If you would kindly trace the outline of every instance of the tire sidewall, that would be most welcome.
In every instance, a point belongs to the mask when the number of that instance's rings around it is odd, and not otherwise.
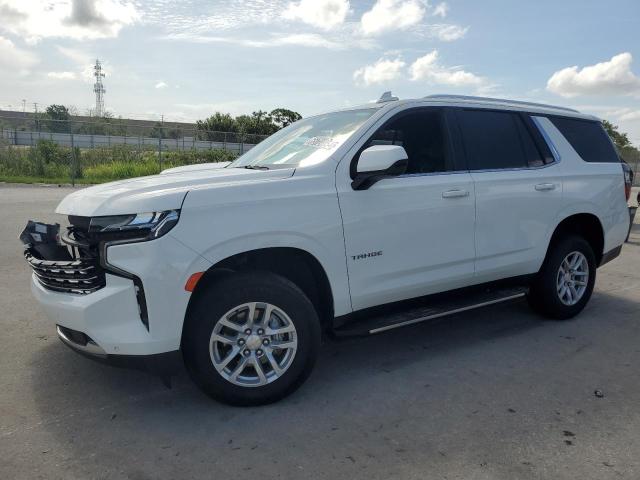
[[[555,319],[565,319],[573,317],[583,310],[592,295],[596,277],[596,262],[595,255],[589,243],[580,236],[569,236],[557,242],[548,256],[537,280],[534,285],[532,294],[535,301],[545,314]],[[584,255],[588,263],[589,273],[586,289],[579,301],[573,305],[566,305],[561,301],[557,289],[557,275],[561,264],[569,253],[577,251]]]
[[[297,388],[309,375],[316,359],[320,343],[321,331],[318,317],[312,304],[300,289],[293,283],[275,274],[254,272],[249,274],[234,274],[217,283],[207,287],[207,291],[199,295],[189,312],[183,343],[183,353],[187,369],[198,385],[210,395],[220,401],[237,405],[254,405],[270,403],[287,395]],[[276,306],[288,315],[296,329],[297,345],[295,357],[285,373],[272,382],[260,387],[245,387],[233,384],[220,375],[212,363],[209,348],[210,338],[214,327],[222,316],[234,308],[248,302],[265,302]]]

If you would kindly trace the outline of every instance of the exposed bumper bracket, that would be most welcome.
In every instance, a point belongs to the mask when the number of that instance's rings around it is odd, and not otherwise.
[[[169,376],[177,374],[181,370],[182,360],[181,352],[178,350],[157,354],[145,355],[118,355],[108,354],[88,336],[83,333],[57,325],[57,332],[60,339],[64,344],[76,352],[88,358],[116,367],[140,370],[163,377],[163,379]]]
[[[89,337],[81,333],[57,325],[56,327],[57,333],[61,341],[71,348],[89,355],[101,357],[106,357],[107,356],[106,352]]]

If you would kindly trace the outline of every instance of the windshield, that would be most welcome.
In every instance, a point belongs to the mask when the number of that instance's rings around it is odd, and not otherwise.
[[[351,110],[329,113],[300,120],[277,132],[254,147],[229,165],[229,167],[260,168],[299,167],[314,165],[324,161],[333,153],[369,118],[376,112],[376,108]]]

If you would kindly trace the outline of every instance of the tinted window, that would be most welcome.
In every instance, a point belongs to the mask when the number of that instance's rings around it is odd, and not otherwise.
[[[398,145],[403,147],[407,153],[409,161],[407,170],[408,174],[444,172],[451,169],[450,164],[447,145],[447,140],[442,112],[438,110],[433,109],[429,110],[418,110],[402,113],[388,122],[371,137],[364,148],[375,145]]]
[[[526,164],[531,167],[540,166],[544,165],[545,163],[529,131],[525,125],[520,115],[514,115],[515,120],[525,157]]]
[[[610,140],[604,129],[599,122],[557,117],[549,118],[584,161],[590,162],[618,162],[620,161]]]
[[[529,166],[537,166],[545,164],[536,146],[518,113],[475,110],[459,110],[457,114],[469,167],[470,170],[518,168]]]

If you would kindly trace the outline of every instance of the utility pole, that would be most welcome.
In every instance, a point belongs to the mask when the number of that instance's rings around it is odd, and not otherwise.
[[[35,115],[34,114],[36,129],[39,133],[40,129],[40,125],[38,117],[38,104],[37,102],[33,102]]]
[[[22,106],[23,114],[25,113],[26,107],[26,99],[22,99]]]
[[[165,115],[161,114],[161,126],[159,134],[158,142],[159,154],[159,167],[161,171],[162,169],[162,140],[163,134],[164,116]]]

